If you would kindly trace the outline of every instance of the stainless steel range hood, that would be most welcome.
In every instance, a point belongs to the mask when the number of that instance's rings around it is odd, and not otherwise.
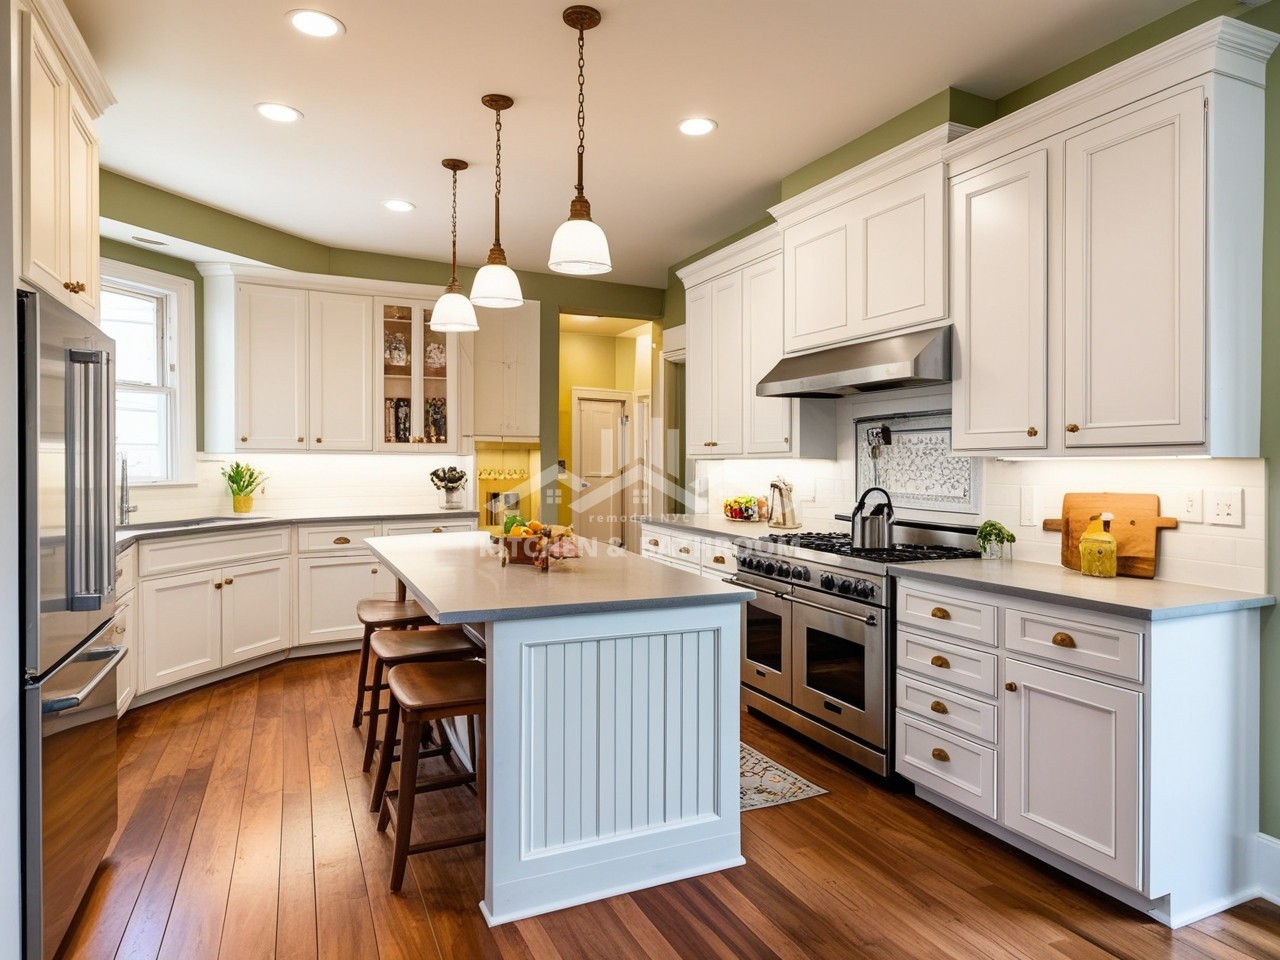
[[[783,358],[756,386],[756,396],[811,398],[836,397],[858,393],[948,383],[951,379],[951,325],[840,346],[813,353]]]

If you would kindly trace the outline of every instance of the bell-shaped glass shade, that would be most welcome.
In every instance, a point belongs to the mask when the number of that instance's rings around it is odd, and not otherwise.
[[[479,269],[474,280],[470,298],[471,303],[477,306],[493,308],[508,308],[521,306],[524,302],[518,278],[513,270],[505,264],[487,263]]]
[[[460,293],[448,292],[441,296],[432,309],[429,328],[437,332],[474,332],[478,330],[477,317],[472,303]]]
[[[606,237],[602,229],[590,219],[569,219],[560,225],[553,237],[548,265],[551,270],[564,274],[583,275],[602,274],[611,271],[611,261]]]

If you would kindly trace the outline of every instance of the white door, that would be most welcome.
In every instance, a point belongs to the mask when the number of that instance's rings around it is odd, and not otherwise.
[[[23,273],[28,279],[60,298],[68,297],[62,285],[66,277],[67,264],[66,227],[68,212],[67,181],[67,139],[70,84],[53,45],[37,25],[32,13],[22,15],[25,55],[23,78],[22,135],[25,152],[22,165],[23,181]]]
[[[222,612],[222,665],[226,666],[289,647],[291,632],[290,609],[291,605],[290,558],[223,567]]]
[[[1049,434],[1046,411],[1047,237],[1047,151],[1042,149],[951,183],[952,312],[955,325],[952,436],[954,450],[1045,449]]]
[[[686,451],[688,456],[713,455],[716,440],[714,433],[713,369],[715,344],[712,326],[712,300],[711,283],[707,281],[686,292],[686,344],[687,370],[696,374],[686,377],[685,390],[685,413]]]
[[[116,603],[116,620],[112,644],[126,648],[128,652],[117,668],[117,716],[123,714],[136,694],[138,682],[138,657],[140,650],[138,643],[133,604],[135,592],[131,590]]]
[[[237,284],[236,366],[236,450],[306,450],[307,340],[307,295],[305,291],[250,284]]]
[[[219,568],[142,581],[140,585],[143,662],[139,688],[144,692],[209,672],[221,666],[221,613],[222,575]]]
[[[368,554],[351,556],[300,558],[298,562],[298,622],[297,645],[361,638],[364,629],[356,617],[356,605],[362,599],[375,596],[395,597],[394,579],[383,573],[381,565]]]
[[[584,395],[575,397],[574,471],[578,485],[572,506],[574,531],[582,536],[608,543],[622,543],[625,504],[622,478],[627,452],[627,402],[623,399],[610,399]]]
[[[756,396],[755,387],[783,357],[782,327],[779,322],[783,303],[782,254],[777,254],[748,266],[742,272],[743,340],[745,375],[742,379],[743,408],[746,412],[744,454],[790,453],[794,400],[787,398],[763,398]]]
[[[74,285],[70,295],[74,305],[83,315],[97,319],[99,293],[99,175],[98,142],[90,115],[73,88],[70,91],[68,141],[67,279]]]
[[[845,204],[805,220],[786,229],[784,233],[784,342],[786,353],[800,352],[848,339],[850,249],[852,241],[848,205]]]
[[[1064,143],[1064,411],[1066,447],[1202,443],[1205,438],[1205,109],[1203,91],[1197,87],[1069,136]]]
[[[1134,889],[1141,889],[1142,803],[1141,693],[1011,659],[1006,659],[1001,742],[1003,759],[1001,821],[1012,830]]]
[[[366,296],[313,292],[308,292],[308,366],[309,448],[318,450],[369,451],[373,450],[373,323],[372,300]]]

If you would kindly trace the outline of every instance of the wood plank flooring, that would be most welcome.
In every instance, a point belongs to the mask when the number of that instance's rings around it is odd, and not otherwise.
[[[905,794],[895,793],[769,722],[743,714],[743,739],[755,748],[831,791],[825,796],[743,814],[743,867],[488,929],[477,908],[483,885],[482,847],[460,848],[412,857],[401,894],[388,892],[391,840],[368,810],[370,778],[360,771],[363,741],[349,723],[357,656],[348,654],[283,663],[130,712],[120,721],[120,830],[63,947],[63,960],[268,960],[391,960],[708,958],[1014,960],[1257,960],[1280,957],[1280,908],[1259,900],[1173,932]],[[444,819],[441,828],[457,833],[480,823],[473,797],[463,790],[421,796],[420,817]]]

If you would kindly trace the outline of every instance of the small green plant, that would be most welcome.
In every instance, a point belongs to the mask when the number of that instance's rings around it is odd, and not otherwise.
[[[1016,536],[998,521],[988,520],[982,523],[976,533],[977,547],[985,553],[993,545],[1004,545],[1016,542]]]
[[[236,460],[228,467],[222,468],[221,473],[226,480],[232,496],[251,496],[269,479],[265,473],[247,464],[242,464]]]

